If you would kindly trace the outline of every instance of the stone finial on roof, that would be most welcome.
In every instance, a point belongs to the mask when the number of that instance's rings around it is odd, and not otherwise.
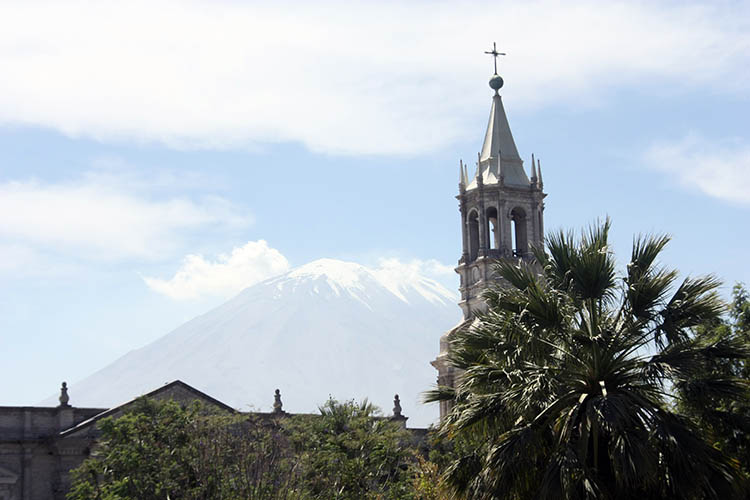
[[[64,380],[61,386],[60,392],[59,401],[60,402],[59,407],[69,407],[69,398],[67,384]]]
[[[402,408],[400,404],[400,399],[398,394],[397,393],[394,397],[394,401],[393,416],[396,417],[401,417],[402,415]]]
[[[505,56],[506,54],[502,52],[498,52],[496,47],[496,43],[493,41],[493,47],[492,51],[485,51],[485,54],[492,55],[494,59],[494,74],[489,82],[490,87],[495,91],[496,95],[498,91],[503,85],[503,79],[498,75],[497,70],[497,57],[501,55]]]
[[[406,422],[409,418],[402,414],[402,408],[400,403],[400,399],[398,393],[394,397],[394,403],[393,414],[390,418],[391,421],[397,422],[404,427],[406,426]]]
[[[535,158],[534,154],[532,152],[532,156],[531,167],[532,165],[531,172],[531,176],[530,180],[532,184],[536,184],[538,179],[537,176],[537,172]]]
[[[284,413],[283,410],[283,404],[281,399],[280,390],[276,388],[274,396],[273,412],[276,413]]]
[[[481,159],[481,153],[478,152],[477,155],[478,159],[477,164],[477,172],[476,177],[478,187],[479,186],[483,185],[484,181],[483,177]]]
[[[537,157],[537,166],[538,178],[538,182],[540,189],[543,187],[542,171],[541,170],[540,161]]]

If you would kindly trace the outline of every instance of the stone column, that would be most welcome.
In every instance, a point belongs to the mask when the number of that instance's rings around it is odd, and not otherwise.
[[[540,237],[543,242],[544,236],[544,203],[542,202],[541,201],[539,210],[537,215],[540,225]]]
[[[482,207],[478,218],[478,222],[479,226],[478,230],[479,242],[479,246],[478,257],[486,256],[487,252],[486,251],[487,247],[486,240],[486,217],[484,213],[483,207]]]
[[[497,211],[497,220],[498,228],[497,226],[498,236],[498,250],[500,251],[500,255],[502,256],[507,245],[507,240],[505,234],[508,223],[505,219],[505,201],[498,198]]]
[[[479,200],[478,198],[479,222],[479,249],[478,256],[486,256],[488,247],[487,222],[485,211],[483,181],[481,173],[481,167],[478,163],[478,168],[480,169],[480,173],[477,177],[478,191]]]
[[[535,210],[532,203],[532,208],[527,212],[526,221],[525,219],[527,237],[526,248],[522,250],[527,254],[528,254],[532,245],[536,242],[534,227],[537,225],[533,222]]]
[[[530,225],[532,229],[531,237],[529,242],[530,246],[534,246],[538,247],[541,239],[537,213],[538,211],[538,203],[535,201],[531,203],[531,210],[529,213],[529,219],[531,219]]]
[[[481,198],[479,202],[479,251],[478,256],[486,256],[488,247],[487,220],[483,198]]]
[[[503,213],[502,217],[504,222],[504,249],[508,249],[509,256],[513,249],[512,243],[513,239],[512,233],[513,229],[511,219],[510,210],[504,201],[503,204]]]
[[[464,262],[468,260],[469,251],[468,244],[468,222],[467,218],[465,202],[462,196],[459,202],[459,208],[461,220],[462,244],[462,258]]]

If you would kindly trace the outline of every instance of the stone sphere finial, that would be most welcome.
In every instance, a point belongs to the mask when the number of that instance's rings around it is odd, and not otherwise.
[[[69,397],[68,393],[67,384],[65,381],[63,381],[61,387],[59,399],[60,405],[58,406],[62,407],[66,407],[69,406]]]
[[[504,82],[502,77],[496,74],[491,77],[489,81],[489,85],[493,90],[498,91],[503,86]]]

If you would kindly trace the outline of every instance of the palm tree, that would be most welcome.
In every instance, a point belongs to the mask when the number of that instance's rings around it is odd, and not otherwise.
[[[732,498],[740,489],[736,465],[705,440],[700,429],[677,412],[679,389],[709,372],[700,368],[715,360],[750,357],[747,346],[732,339],[707,340],[693,335],[693,328],[719,317],[725,308],[716,291],[720,283],[713,277],[687,278],[677,284],[677,272],[661,267],[656,260],[670,238],[662,235],[635,238],[631,259],[624,274],[619,274],[608,244],[609,220],[588,229],[576,240],[572,233],[559,232],[546,239],[546,251],[535,249],[536,263],[499,262],[494,269],[503,282],[485,294],[489,309],[468,330],[455,334],[449,359],[462,373],[455,389],[442,387],[428,393],[427,401],[450,400],[454,406],[438,430],[443,437],[478,443],[448,466],[443,478],[459,498],[479,499],[574,498],[618,499],[623,498]],[[699,383],[703,390],[743,398],[747,393],[746,382],[732,378],[711,378],[710,374]]]

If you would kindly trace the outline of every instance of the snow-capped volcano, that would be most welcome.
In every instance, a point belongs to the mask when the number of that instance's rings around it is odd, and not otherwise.
[[[328,259],[321,259],[249,287],[224,304],[184,324],[151,344],[131,352],[80,382],[71,384],[71,399],[78,406],[111,406],[130,399],[175,379],[180,379],[222,401],[240,409],[270,410],[274,389],[280,388],[285,410],[292,412],[312,412],[331,395],[338,399],[369,399],[389,415],[394,394],[399,393],[410,426],[428,425],[437,419],[438,408],[419,404],[420,394],[435,382],[436,373],[429,363],[437,355],[439,335],[459,321],[460,315],[455,294],[433,280],[395,268],[372,269],[354,263]]]
[[[285,284],[293,283],[292,287],[304,282],[323,280],[335,294],[346,293],[366,303],[376,289],[384,288],[409,305],[410,299],[417,302],[426,301],[438,304],[454,304],[456,299],[454,294],[435,281],[416,274],[404,275],[404,269],[400,267],[391,269],[387,267],[373,270],[355,263],[347,262],[331,259],[320,259],[295,269],[284,276],[269,281],[277,283],[279,290],[283,289]],[[317,285],[313,287],[313,293],[320,293],[320,289]]]

